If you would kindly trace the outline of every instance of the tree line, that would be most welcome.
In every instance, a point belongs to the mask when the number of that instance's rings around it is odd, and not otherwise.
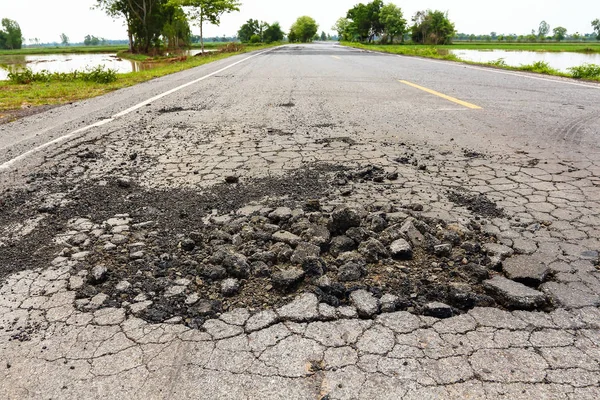
[[[532,29],[531,33],[526,35],[506,34],[499,34],[492,32],[487,35],[480,35],[460,33],[456,34],[457,39],[463,41],[488,41],[511,42],[536,42],[553,41],[560,42],[564,40],[575,41],[585,41],[600,40],[600,20],[596,19],[591,23],[594,33],[581,34],[577,32],[569,34],[565,27],[559,26],[552,29],[550,25],[545,21],[541,21],[537,29]]]
[[[24,40],[19,24],[15,21],[4,17],[1,21],[0,38],[0,49],[21,49],[23,44]]]
[[[241,42],[246,43],[271,43],[285,40],[285,35],[279,23],[276,22],[270,25],[264,21],[260,22],[257,20],[251,19],[241,26],[238,32],[238,37]],[[314,19],[308,16],[302,16],[297,19],[291,27],[287,37],[288,41],[292,43],[297,42],[302,42],[304,43],[323,38],[327,39],[327,35],[323,32],[319,37],[318,32],[318,25]]]
[[[159,49],[163,45],[169,48],[175,48],[188,46],[191,40],[191,30],[189,21],[196,23],[200,31],[200,42],[204,51],[203,26],[205,22],[215,25],[219,25],[223,14],[239,10],[240,3],[236,0],[96,0],[96,7],[103,9],[110,17],[124,19],[127,30],[130,52],[148,54],[153,50]]]
[[[455,25],[448,19],[448,14],[438,10],[426,10],[417,12],[412,18],[412,22],[410,26],[405,18],[401,8],[392,3],[385,4],[382,0],[375,0],[366,4],[360,3],[348,10],[345,17],[339,19],[332,29],[337,32],[340,39],[348,41],[372,42],[377,38],[384,43],[393,43],[396,39],[403,43],[408,36],[414,43],[427,44],[450,44],[455,34]]]

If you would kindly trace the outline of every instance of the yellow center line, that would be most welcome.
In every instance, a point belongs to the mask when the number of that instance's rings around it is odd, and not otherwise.
[[[337,56],[331,56],[333,58],[342,60],[341,59],[341,58]]]
[[[463,106],[472,109],[482,109],[482,107],[460,100],[455,98],[424,87],[415,84],[404,80],[399,80],[399,82],[437,96],[447,100]]]

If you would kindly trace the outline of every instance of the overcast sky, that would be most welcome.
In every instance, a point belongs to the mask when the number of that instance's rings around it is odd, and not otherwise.
[[[489,32],[527,34],[538,26],[540,21],[545,20],[553,27],[563,26],[571,33],[577,32],[586,33],[592,32],[591,21],[596,18],[600,18],[600,1],[596,0],[567,1],[563,0],[501,0],[497,1],[481,0],[415,0],[411,1],[392,1],[402,8],[407,20],[418,10],[430,8],[449,12],[449,16],[459,32],[481,34],[489,34]],[[114,21],[100,10],[90,10],[95,0],[0,0],[0,18],[8,18],[16,20],[20,24],[25,39],[38,38],[45,42],[59,41],[59,35],[63,32],[69,36],[72,42],[80,42],[88,34],[109,39],[126,39],[126,31],[121,21]],[[241,11],[223,16],[221,26],[205,26],[205,36],[230,36],[236,33],[242,23],[251,18],[270,22],[279,21],[286,32],[296,18],[303,15],[308,15],[314,18],[320,26],[320,30],[331,32],[331,27],[339,17],[345,16],[346,11],[360,1],[352,0],[242,0]],[[198,35],[198,27],[193,27],[193,32]]]

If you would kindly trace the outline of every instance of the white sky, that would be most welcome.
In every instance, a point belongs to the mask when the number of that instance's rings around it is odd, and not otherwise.
[[[562,0],[503,0],[499,1],[479,0],[423,0],[406,2],[395,0],[393,2],[402,8],[408,21],[416,11],[429,8],[449,11],[449,15],[459,32],[481,34],[489,34],[489,32],[527,34],[539,25],[540,20],[546,20],[552,27],[563,26],[570,32],[592,33],[591,21],[596,18],[600,18],[600,0],[580,0],[573,2]],[[16,20],[20,25],[26,39],[38,37],[43,42],[59,41],[59,34],[65,32],[72,42],[81,42],[86,34],[90,34],[109,39],[126,39],[126,31],[121,21],[114,21],[100,10],[90,10],[95,0],[0,0],[0,18],[8,18]],[[241,12],[225,15],[220,26],[205,26],[205,36],[234,35],[242,24],[250,18],[264,20],[270,23],[279,21],[286,32],[297,17],[304,15],[312,16],[320,26],[320,30],[333,33],[331,28],[337,19],[345,15],[347,10],[361,0],[241,0],[242,4]],[[198,27],[193,27],[194,34],[198,34]],[[364,4],[370,0],[362,0]]]

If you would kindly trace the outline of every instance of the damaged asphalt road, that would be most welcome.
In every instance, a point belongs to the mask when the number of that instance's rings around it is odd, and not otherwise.
[[[596,87],[573,86],[558,80],[539,81],[482,70],[464,70],[460,65],[376,54],[324,44],[277,48],[122,116],[34,152],[0,174],[0,397],[4,398],[194,398],[205,391],[215,398],[345,399],[350,398],[527,398],[590,399],[600,397],[600,269],[600,155],[597,144],[600,120],[590,114],[600,95]],[[117,113],[168,89],[220,69],[238,60],[215,63],[0,127],[0,164],[56,138]],[[396,83],[401,78],[479,105],[483,109],[462,111],[444,100]],[[562,104],[566,96],[579,106],[577,112]],[[533,105],[526,111],[514,106],[524,98]],[[495,99],[490,97],[484,86],[495,86]]]

